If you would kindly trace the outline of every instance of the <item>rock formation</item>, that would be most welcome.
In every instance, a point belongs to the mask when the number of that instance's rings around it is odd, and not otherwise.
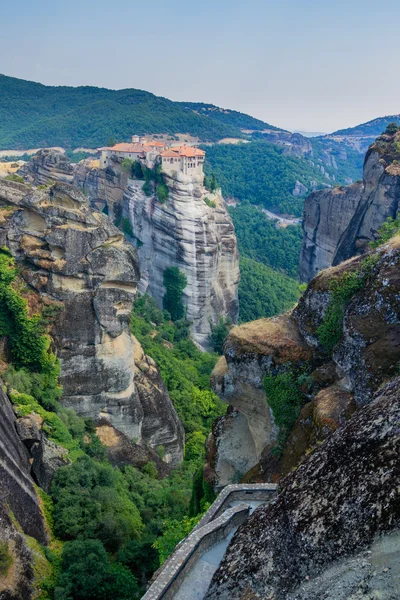
[[[96,419],[105,418],[118,429],[141,444],[156,447],[161,444],[165,449],[164,460],[174,466],[181,461],[183,453],[183,430],[167,392],[154,365],[148,385],[148,395],[141,394],[143,383],[135,385],[134,340],[129,329],[130,316],[139,276],[136,250],[125,242],[122,233],[111,224],[107,216],[89,208],[86,197],[73,186],[58,183],[45,190],[34,190],[20,184],[3,181],[0,185],[1,214],[0,243],[8,248],[21,264],[21,273],[27,284],[41,296],[56,304],[58,313],[52,324],[51,333],[61,365],[62,401],[64,405],[75,409],[78,414]]]
[[[399,296],[400,236],[367,255],[354,258],[320,273],[311,283],[293,311],[275,318],[256,321],[232,329],[225,343],[224,354],[215,367],[211,380],[213,389],[230,407],[227,414],[216,422],[209,440],[208,466],[205,472],[209,481],[216,487],[238,480],[253,481],[275,481],[296,467],[309,450],[343,425],[359,407],[368,402],[378,387],[396,375],[400,359],[400,321]],[[303,399],[303,407],[279,459],[273,449],[279,437],[279,431],[268,403],[263,383],[264,375],[275,375],[291,372],[303,382],[299,393]],[[327,351],[320,339],[319,328],[325,321],[333,296],[332,282],[345,282],[352,278],[358,282],[344,307],[335,328],[342,332],[332,350]]]
[[[400,133],[393,135],[381,135],[368,151],[365,159],[363,182],[354,184],[348,187],[313,192],[305,201],[303,220],[303,240],[299,264],[299,273],[301,281],[309,282],[320,270],[339,263],[363,251],[368,243],[375,238],[382,223],[389,217],[395,218],[400,209],[400,170],[398,166],[399,153],[397,149],[400,139]]]
[[[381,544],[389,543],[386,536],[400,526],[400,505],[398,493],[400,478],[398,459],[400,448],[400,377],[379,391],[371,403],[356,414],[345,426],[334,433],[290,475],[284,481],[277,499],[269,505],[260,508],[239,528],[230,545],[209,589],[207,600],[239,600],[268,598],[272,600],[304,599],[393,598],[397,595],[386,594],[393,583],[398,589],[399,564],[393,561],[394,571],[387,575],[386,581],[372,575],[373,566],[364,559],[365,565],[353,559],[353,555],[372,546],[376,535],[385,534]],[[325,571],[342,558],[344,564],[335,565],[337,570],[334,582]]]
[[[74,175],[74,169],[69,159],[63,152],[52,149],[41,149],[33,156],[31,160],[21,167],[18,172],[19,175],[23,176],[27,183],[33,183],[37,185],[47,185],[56,182],[73,183]]]
[[[238,297],[239,269],[237,245],[233,225],[220,192],[210,193],[202,186],[201,177],[191,179],[180,172],[173,176],[164,176],[169,190],[169,196],[165,203],[160,203],[155,196],[146,196],[142,189],[143,181],[131,181],[125,191],[123,202],[123,213],[129,217],[133,235],[137,241],[141,272],[140,291],[149,293],[161,307],[165,290],[163,283],[163,275],[166,268],[176,266],[187,276],[187,286],[183,293],[183,302],[186,307],[186,316],[192,323],[192,336],[200,345],[207,346],[211,323],[217,323],[220,317],[230,317],[236,323],[238,315]]]

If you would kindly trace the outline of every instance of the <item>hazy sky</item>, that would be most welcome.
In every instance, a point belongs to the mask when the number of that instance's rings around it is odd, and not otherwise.
[[[400,113],[400,78],[397,71],[400,60],[400,1],[393,0],[245,0],[19,0],[17,4],[0,0],[0,73],[54,85],[93,85],[112,88],[136,87],[176,100],[204,101],[246,112],[281,127],[314,131],[329,131],[363,122],[378,116]]]

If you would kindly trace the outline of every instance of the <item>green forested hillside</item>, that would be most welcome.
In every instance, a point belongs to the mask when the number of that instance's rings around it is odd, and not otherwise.
[[[241,279],[239,289],[240,322],[246,322],[258,319],[262,317],[270,317],[281,313],[287,310],[293,306],[299,297],[299,285],[296,280],[265,265],[249,258],[244,257],[240,259],[240,267]]]
[[[215,141],[227,136],[242,136],[239,126],[235,125],[235,118],[226,121],[205,117],[177,103],[141,90],[134,89],[114,90],[92,87],[53,87],[0,75],[0,149],[24,149],[36,147],[57,145],[68,148],[81,146],[94,147],[105,145],[110,137],[120,140],[129,140],[133,133],[144,135],[154,133],[188,133],[205,141]]]
[[[389,123],[395,122],[400,126],[400,114],[395,114],[397,115],[393,115],[382,117],[380,117],[354,127],[339,130],[330,135],[353,136],[370,136],[377,137],[383,133]]]
[[[267,218],[261,211],[248,203],[244,203],[234,208],[228,208],[234,223],[241,257],[240,263],[241,279],[239,287],[239,317],[242,322],[250,321],[262,317],[269,317],[280,313],[286,310],[295,303],[298,297],[299,287],[297,279],[298,262],[302,235],[300,226],[289,226],[285,228],[276,228],[276,224]]]
[[[354,182],[362,178],[363,167],[365,152],[357,150],[349,143],[339,142],[329,137],[323,137],[319,138],[314,138],[310,140],[313,150],[313,160],[316,164],[320,159],[324,168],[330,175],[335,177],[334,182],[342,185],[350,183],[349,178]],[[337,168],[331,162],[335,161]]]
[[[284,273],[294,278],[297,276],[298,264],[302,235],[301,226],[289,226],[285,228],[276,228],[276,224],[265,216],[261,211],[248,203],[244,203],[234,208],[232,206],[228,209],[234,223],[237,237],[240,255],[257,261],[276,270]]]
[[[224,124],[234,126],[243,129],[262,131],[266,129],[279,131],[280,129],[263,121],[240,112],[228,109],[223,109],[211,104],[188,102],[180,102],[179,104],[185,108],[194,111],[198,114],[206,116],[211,119]]]
[[[279,213],[288,213],[298,216],[302,214],[304,199],[294,197],[292,193],[297,180],[310,189],[310,181],[315,181],[322,187],[327,184],[327,180],[315,166],[313,167],[308,160],[304,158],[288,156],[283,153],[283,148],[264,141],[255,141],[250,143],[228,144],[220,144],[206,147],[206,156],[205,171],[207,175],[214,172],[225,196],[230,196],[263,206]]]

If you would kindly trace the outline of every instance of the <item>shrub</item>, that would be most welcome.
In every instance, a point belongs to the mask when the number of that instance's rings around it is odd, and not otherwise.
[[[229,332],[232,322],[230,318],[225,319],[222,317],[220,317],[218,323],[215,325],[211,324],[211,333],[209,339],[211,345],[214,351],[221,355],[223,352],[223,345],[226,338]]]
[[[344,315],[347,307],[355,293],[362,289],[374,266],[379,257],[371,256],[363,260],[359,271],[346,272],[330,281],[330,299],[322,322],[317,331],[318,340],[321,345],[327,352],[331,353],[342,336]]]
[[[24,178],[14,173],[5,177],[5,180],[7,180],[15,182],[24,184],[25,183]]]
[[[8,544],[6,541],[0,540],[0,576],[6,576],[11,565],[13,561],[12,556],[9,551]]]
[[[163,183],[161,183],[157,185],[155,194],[160,203],[164,204],[168,197],[169,193],[168,187]]]
[[[122,170],[129,175],[131,175],[133,167],[134,161],[128,158],[124,158],[121,164]]]
[[[211,208],[216,208],[216,204],[215,201],[210,200],[208,197],[203,198],[203,199],[207,206],[209,206]]]
[[[170,267],[164,270],[163,281],[166,291],[163,301],[164,308],[169,312],[173,321],[176,321],[184,317],[185,311],[182,301],[182,294],[187,284],[187,280],[186,275],[179,270],[178,267]]]
[[[122,230],[125,235],[128,236],[132,237],[133,236],[133,232],[131,224],[129,218],[125,217],[123,217],[122,220]]]
[[[394,135],[400,129],[399,125],[395,122],[393,122],[388,124],[384,133],[388,134],[389,135]]]
[[[275,451],[279,456],[282,452],[288,436],[300,412],[304,397],[304,395],[301,391],[300,386],[302,382],[299,375],[288,369],[287,371],[273,375],[266,375],[264,378],[264,387],[266,394],[268,404],[271,408],[276,423],[279,428],[279,432],[278,443]]]
[[[376,248],[384,244],[389,241],[389,239],[400,232],[400,216],[395,219],[389,217],[381,226],[378,232],[378,235],[375,241],[371,242],[370,246],[373,248]]]

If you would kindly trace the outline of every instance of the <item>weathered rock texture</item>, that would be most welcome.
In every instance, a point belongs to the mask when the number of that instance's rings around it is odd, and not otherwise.
[[[363,181],[344,188],[336,188],[313,193],[305,200],[303,220],[303,240],[299,264],[299,273],[301,281],[308,282],[321,270],[341,262],[365,250],[367,243],[376,238],[379,228],[388,217],[396,217],[400,209],[400,170],[398,166],[399,153],[397,149],[400,138],[400,133],[393,136],[383,135],[371,146],[366,155]]]
[[[16,517],[24,532],[43,543],[47,542],[47,534],[43,517],[40,507],[39,500],[34,487],[34,483],[30,473],[29,455],[27,450],[18,435],[16,427],[16,420],[9,399],[0,386],[0,506],[9,507]],[[0,534],[3,528],[3,521],[1,521]]]
[[[41,149],[38,153],[33,156],[31,160],[24,165],[19,169],[18,174],[24,177],[27,182],[42,185],[47,185],[55,182],[72,183],[74,176],[74,169],[68,158],[63,152],[52,149]]]
[[[232,329],[225,343],[224,354],[214,369],[211,380],[213,389],[230,407],[227,414],[216,422],[208,443],[208,464],[205,472],[210,483],[217,487],[233,480],[243,480],[247,482],[276,481],[296,467],[309,450],[343,425],[359,407],[369,402],[377,389],[397,374],[400,357],[400,237],[396,236],[384,246],[366,256],[357,256],[339,265],[321,272],[310,284],[294,310],[277,318],[259,320]],[[264,375],[274,375],[287,371],[299,375],[307,373],[307,379],[301,390],[304,405],[279,460],[271,449],[276,443],[279,432],[269,407],[263,384]],[[340,281],[351,273],[363,278],[362,283],[349,301],[338,326],[343,333],[332,351],[327,352],[320,344],[318,329],[323,322],[332,296],[331,281]]]
[[[400,525],[400,504],[399,500],[400,472],[398,458],[400,450],[400,377],[379,391],[372,402],[356,414],[345,426],[334,433],[290,475],[284,481],[277,500],[266,507],[261,507],[239,528],[230,545],[209,589],[207,599],[258,599],[283,600],[309,577],[311,581],[334,561],[344,557],[349,557],[372,544],[376,535],[393,531]],[[360,579],[356,579],[347,598],[356,598]],[[311,597],[321,599],[326,597],[322,591]]]
[[[21,264],[22,277],[42,298],[58,302],[59,312],[52,325],[51,333],[61,365],[61,381],[63,388],[63,404],[76,410],[78,414],[96,419],[102,417],[128,436],[151,446],[162,444],[165,448],[165,460],[174,465],[182,459],[183,437],[182,428],[167,392],[155,367],[152,376],[156,383],[152,390],[150,381],[148,398],[139,392],[134,382],[134,340],[129,329],[130,316],[139,276],[136,250],[125,242],[122,233],[111,224],[107,216],[89,208],[86,197],[73,186],[58,183],[45,190],[31,190],[23,185],[10,182],[0,182],[0,199],[3,205],[3,221],[0,225],[0,243],[8,247]]]
[[[164,176],[170,195],[165,203],[160,203],[155,196],[147,197],[142,190],[142,181],[131,182],[124,194],[124,213],[129,216],[134,236],[137,240],[141,271],[140,291],[150,293],[161,307],[165,290],[163,283],[163,273],[166,268],[175,266],[185,273],[188,283],[182,295],[187,312],[187,317],[192,323],[192,334],[194,339],[203,346],[207,346],[211,323],[217,323],[219,318],[230,318],[236,323],[238,315],[238,296],[239,270],[237,244],[233,226],[220,192],[208,193],[202,185],[201,177],[193,180],[178,172],[174,177]],[[205,198],[216,204],[215,208],[206,204]]]
[[[121,205],[124,192],[128,179],[126,173],[122,172],[119,164],[115,162],[115,169],[109,167],[105,169],[93,168],[91,166],[92,161],[89,159],[77,164],[74,170],[74,184],[85,192],[90,201],[92,206],[101,210],[105,210],[108,214],[112,222],[118,221],[122,209]]]

